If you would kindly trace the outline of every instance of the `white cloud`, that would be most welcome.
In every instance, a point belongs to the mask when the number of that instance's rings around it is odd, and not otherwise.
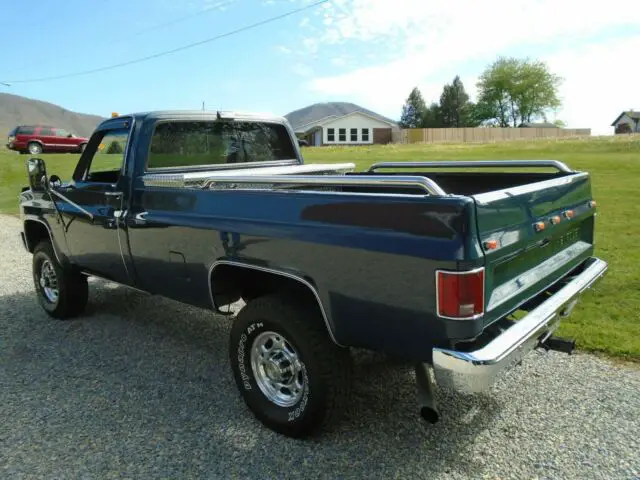
[[[292,53],[292,50],[289,48],[283,45],[281,45],[276,47],[277,51],[284,54],[288,54],[287,55]]]
[[[592,134],[604,134],[613,132],[611,124],[623,109],[640,109],[640,90],[638,84],[640,77],[640,65],[637,60],[640,49],[640,35],[620,39],[616,39],[600,43],[589,43],[579,47],[566,49],[550,56],[546,59],[551,69],[566,79],[559,92],[563,98],[564,107],[557,117],[564,120],[572,127],[592,128]]]
[[[412,87],[418,85],[428,101],[438,97],[444,82],[450,81],[456,71],[468,71],[468,62],[486,64],[498,55],[515,49],[528,55],[548,60],[552,70],[566,79],[562,89],[565,106],[558,116],[573,126],[591,126],[600,133],[602,128],[596,115],[604,115],[609,124],[621,108],[629,108],[634,101],[640,109],[638,90],[620,88],[618,71],[626,71],[630,86],[639,77],[636,37],[599,42],[597,37],[629,26],[640,32],[640,2],[632,0],[593,4],[564,0],[542,0],[523,2],[508,0],[452,0],[448,2],[420,0],[334,0],[330,7],[319,13],[321,30],[305,39],[302,45],[315,52],[326,46],[350,42],[359,42],[368,55],[376,55],[368,66],[356,68],[343,74],[315,78],[308,83],[311,90],[329,99],[338,97],[358,102],[392,117],[397,117],[403,101]],[[475,93],[475,78],[466,78],[461,77],[470,93]],[[395,56],[390,60],[384,59],[391,54]]]
[[[312,68],[308,65],[303,63],[298,62],[291,67],[293,72],[294,73],[301,76],[306,77],[312,76],[314,72]]]

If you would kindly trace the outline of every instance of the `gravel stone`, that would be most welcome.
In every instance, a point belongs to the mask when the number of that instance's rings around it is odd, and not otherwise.
[[[25,252],[19,239],[20,220],[14,217],[0,216],[0,371],[0,479],[39,478],[250,478],[573,479],[639,479],[640,471],[640,368],[579,353],[571,356],[556,353],[535,352],[484,395],[468,396],[441,391],[437,394],[443,420],[435,425],[425,424],[418,415],[412,366],[373,353],[357,352],[354,400],[345,418],[335,429],[311,440],[293,440],[278,435],[261,426],[244,406],[232,379],[227,354],[230,320],[201,310],[97,280],[90,280],[90,301],[86,315],[70,322],[51,320],[38,306],[32,284],[30,255]]]

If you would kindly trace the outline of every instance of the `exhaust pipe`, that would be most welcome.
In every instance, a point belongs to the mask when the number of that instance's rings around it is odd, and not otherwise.
[[[576,341],[572,338],[566,338],[554,336],[550,336],[542,342],[541,341],[540,347],[544,348],[547,351],[552,350],[564,353],[571,355],[576,346]]]
[[[437,423],[439,419],[439,415],[437,411],[429,407],[425,406],[423,406],[420,410],[420,414],[423,419],[427,422],[431,424],[433,424]]]

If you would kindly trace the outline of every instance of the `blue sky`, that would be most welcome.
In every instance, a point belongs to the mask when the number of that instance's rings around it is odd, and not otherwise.
[[[109,71],[57,80],[21,84],[20,80],[61,75],[123,62],[195,42],[308,5],[312,0],[75,0],[32,3],[25,9],[23,2],[3,2],[2,18],[26,20],[4,23],[0,32],[0,81],[12,82],[11,88],[0,86],[1,91],[52,102],[76,111],[104,115],[157,109],[200,108],[203,100],[208,109],[231,109],[282,114],[318,101],[350,101],[397,119],[403,102],[413,85],[420,87],[427,101],[436,100],[444,84],[459,74],[473,98],[477,76],[498,54],[544,59],[554,72],[565,78],[561,91],[564,108],[550,117],[567,121],[571,127],[591,127],[595,133],[611,133],[609,125],[622,109],[640,109],[640,61],[640,1],[593,2],[561,0],[454,0],[436,2],[427,0],[335,0],[269,24],[175,54]],[[40,20],[30,28],[28,17],[35,13]]]

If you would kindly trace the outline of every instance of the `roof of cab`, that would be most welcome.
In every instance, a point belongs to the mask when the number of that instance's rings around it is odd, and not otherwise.
[[[184,118],[195,118],[193,119],[206,118],[237,119],[257,120],[281,122],[286,122],[286,118],[282,116],[278,116],[268,113],[230,111],[193,110],[159,110],[155,111],[139,112],[119,115],[112,118],[132,117],[137,120],[147,119]],[[112,120],[111,117],[104,122]]]

